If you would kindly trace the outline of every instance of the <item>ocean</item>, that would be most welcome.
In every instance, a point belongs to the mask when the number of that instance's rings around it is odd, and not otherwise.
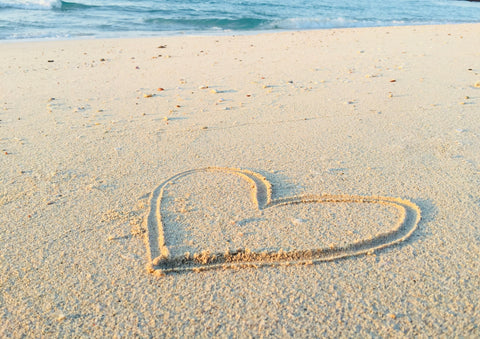
[[[374,1],[370,0],[227,0],[133,0],[129,1],[99,0],[82,0],[72,1],[48,0],[0,0],[0,40],[72,39],[172,35],[242,34],[263,31],[307,30],[312,29],[410,25],[459,23],[480,23],[480,2],[473,2],[457,0],[425,0],[421,1],[405,0]]]

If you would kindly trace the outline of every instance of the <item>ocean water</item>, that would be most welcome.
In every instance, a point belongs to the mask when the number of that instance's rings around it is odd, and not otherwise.
[[[363,0],[198,0],[74,0],[70,1],[50,0],[0,0],[0,40],[41,39],[64,39],[110,37],[130,37],[164,35],[197,34],[231,34],[264,31],[298,30],[351,27],[384,26],[480,22],[480,2],[473,2],[458,0],[387,0],[383,1]]]

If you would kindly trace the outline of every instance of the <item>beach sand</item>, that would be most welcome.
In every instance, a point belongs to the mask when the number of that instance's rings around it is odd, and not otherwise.
[[[457,25],[342,29],[251,35],[1,43],[0,52],[0,337],[320,337],[377,337],[480,336],[480,266],[480,24]],[[312,254],[330,252],[345,258],[326,260]],[[224,265],[237,254],[235,265]]]

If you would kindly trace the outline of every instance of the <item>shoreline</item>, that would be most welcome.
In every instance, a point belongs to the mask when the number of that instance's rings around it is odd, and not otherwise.
[[[469,25],[478,25],[480,23],[449,23],[413,24],[408,24],[385,26],[365,26],[343,27],[332,27],[305,29],[284,29],[276,30],[272,29],[266,30],[224,31],[195,31],[187,32],[179,31],[149,32],[144,32],[143,35],[135,35],[136,32],[131,32],[132,35],[118,36],[114,35],[118,33],[112,33],[108,35],[104,36],[78,37],[64,38],[55,38],[11,39],[0,39],[0,44],[5,43],[26,43],[64,41],[84,41],[107,40],[120,40],[143,39],[186,37],[217,37],[240,36],[245,36],[266,35],[271,34],[311,32],[330,30],[339,30],[372,29],[384,28],[419,27],[446,26]]]
[[[480,24],[329,29],[249,35],[163,37],[16,42],[0,50],[0,298],[0,336],[9,337],[129,337],[190,336],[209,337],[271,337],[347,336],[351,337],[478,336],[480,331],[478,300],[480,205],[480,118]],[[266,267],[233,265],[236,269],[201,270],[214,253],[221,259],[267,256],[271,262],[287,253],[339,252],[359,246],[379,249],[337,261]],[[181,268],[165,276],[150,273],[152,260],[170,258]],[[389,238],[405,218],[414,221],[404,242],[394,244]],[[418,210],[407,218],[406,211],[391,204],[368,203],[375,198],[412,203]]]

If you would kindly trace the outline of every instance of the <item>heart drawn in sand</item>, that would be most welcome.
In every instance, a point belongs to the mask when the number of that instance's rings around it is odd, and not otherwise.
[[[149,215],[146,219],[147,233],[146,240],[149,258],[148,268],[150,272],[160,275],[173,272],[198,271],[207,269],[253,267],[298,264],[309,264],[371,253],[404,241],[410,237],[417,227],[421,217],[421,210],[415,203],[399,198],[379,196],[337,195],[303,195],[276,199],[272,199],[272,185],[264,176],[250,170],[231,168],[208,167],[208,168],[190,170],[171,177],[156,188],[151,195]],[[181,213],[176,211],[165,210],[167,190],[175,190],[176,183],[194,175],[208,173],[219,177],[232,175],[249,184],[250,203],[257,212],[276,216],[276,211],[285,210],[312,205],[332,208],[333,206],[354,205],[364,209],[368,206],[378,206],[386,209],[394,210],[392,222],[385,226],[373,235],[365,236],[338,244],[323,245],[316,239],[309,239],[308,245],[284,249],[280,246],[269,246],[258,249],[250,249],[243,247],[224,251],[205,249],[185,253],[173,250],[185,235],[175,233],[179,227],[175,225],[167,230],[166,226],[172,221],[171,217]],[[271,230],[275,230],[277,226],[270,218],[247,218],[237,223],[244,228],[249,226],[250,221],[262,220]],[[295,225],[286,231],[297,234],[283,234],[283,238],[296,237],[300,231]],[[317,234],[322,234],[322,220],[314,220],[313,228],[317,228]],[[200,229],[206,239],[212,238],[211,231],[206,227]],[[301,224],[303,219],[292,219]],[[368,223],[374,223],[374,220],[364,220]],[[219,233],[224,233],[222,224]],[[170,219],[166,220],[167,211]],[[198,223],[208,223],[203,220]],[[191,187],[186,185],[187,191]],[[208,186],[204,189],[209,190]]]

